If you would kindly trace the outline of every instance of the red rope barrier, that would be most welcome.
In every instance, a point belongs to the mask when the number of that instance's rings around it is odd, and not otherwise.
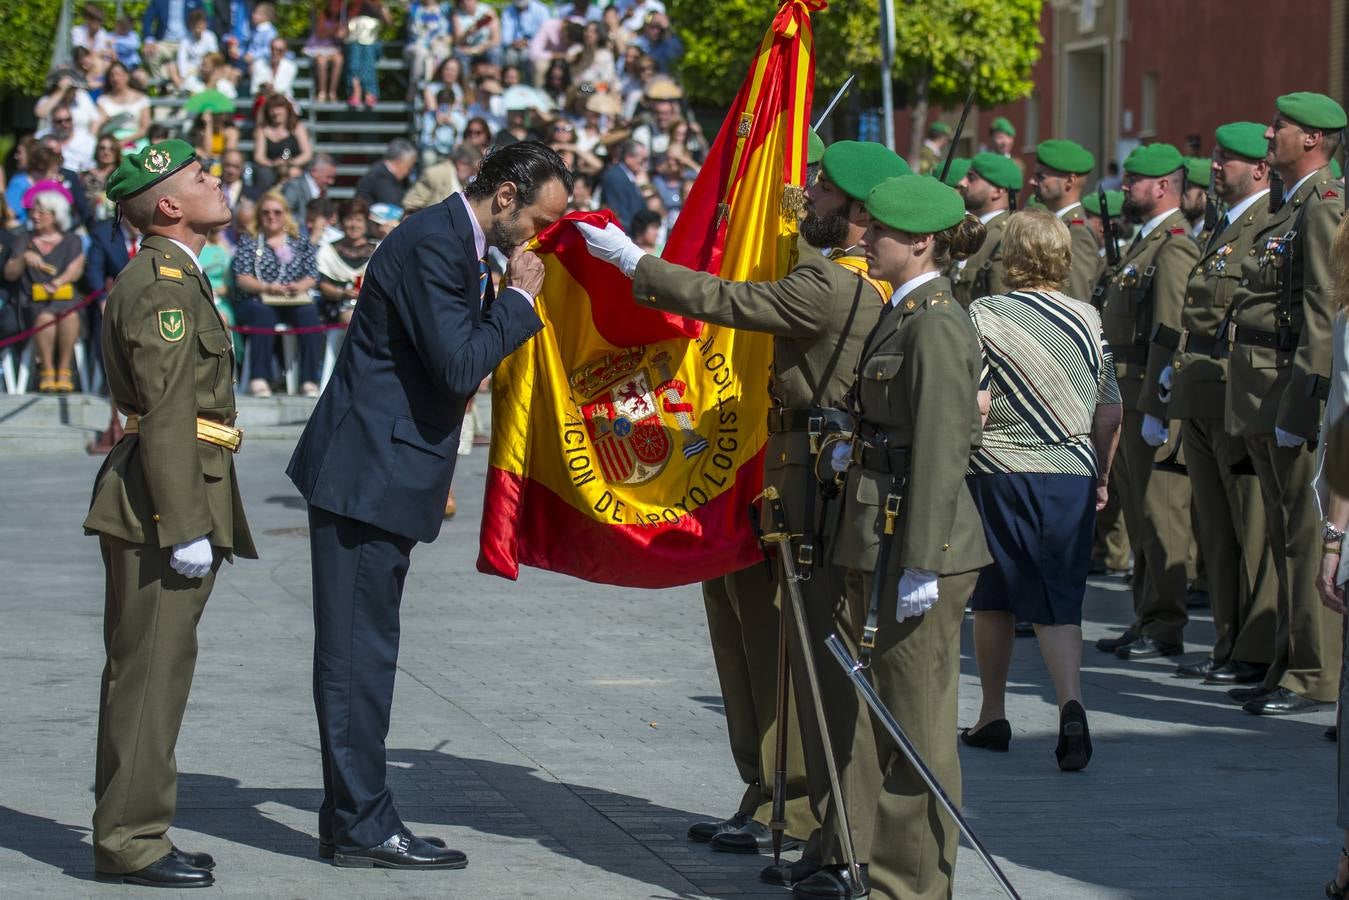
[[[104,292],[100,290],[89,295],[73,307],[58,315],[52,321],[31,328],[0,340],[0,349],[26,340],[46,329],[54,326],[65,318],[78,312],[103,296]]]

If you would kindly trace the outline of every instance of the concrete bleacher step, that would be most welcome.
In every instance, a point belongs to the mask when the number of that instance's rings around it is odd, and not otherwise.
[[[315,134],[345,134],[358,135],[363,133],[372,134],[406,135],[409,130],[408,121],[321,120],[308,125],[308,130]]]

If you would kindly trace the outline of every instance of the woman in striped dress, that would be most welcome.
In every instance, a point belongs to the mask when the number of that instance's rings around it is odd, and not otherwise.
[[[1106,503],[1108,476],[1123,414],[1112,362],[1095,307],[1058,291],[1070,271],[1071,239],[1067,228],[1054,214],[1031,210],[1010,217],[1002,244],[1010,291],[976,300],[969,310],[980,336],[984,362],[979,395],[985,422],[982,446],[972,453],[968,481],[995,564],[982,570],[973,595],[975,653],[984,698],[978,723],[961,733],[966,745],[1006,751],[1011,737],[1004,700],[1016,620],[1033,622],[1044,660],[1053,680],[1060,711],[1059,766],[1066,771],[1083,769],[1092,755],[1080,686],[1081,618],[1096,512]]]

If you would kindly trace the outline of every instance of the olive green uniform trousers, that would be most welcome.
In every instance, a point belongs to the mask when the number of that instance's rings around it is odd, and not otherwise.
[[[197,654],[196,628],[212,588],[221,561],[218,550],[213,570],[201,579],[186,579],[168,565],[172,549],[131,543],[106,535],[99,535],[106,576],[104,638],[107,659],[102,677],[97,745],[93,839],[96,871],[118,875],[139,870],[168,853],[172,847],[166,833],[174,817],[177,794],[177,771],[174,751],[192,681]]]
[[[765,565],[758,564],[717,579],[703,582],[703,593],[715,665],[722,691],[732,755],[746,789],[737,809],[765,825],[770,824],[776,747],[777,665],[780,621],[775,578]],[[805,840],[819,827],[810,805],[806,782],[805,766],[795,704],[789,697],[786,834]]]

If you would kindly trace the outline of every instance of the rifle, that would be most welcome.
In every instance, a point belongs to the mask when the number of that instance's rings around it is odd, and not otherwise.
[[[1105,245],[1107,262],[1109,267],[1117,266],[1120,262],[1120,254],[1116,229],[1108,208],[1108,200],[1104,187],[1098,184],[1098,196],[1101,210],[1103,238]]]
[[[954,158],[958,143],[966,123],[975,95],[975,89],[972,88],[964,104],[960,118],[948,146],[946,156],[939,174],[938,180],[944,183]]]

